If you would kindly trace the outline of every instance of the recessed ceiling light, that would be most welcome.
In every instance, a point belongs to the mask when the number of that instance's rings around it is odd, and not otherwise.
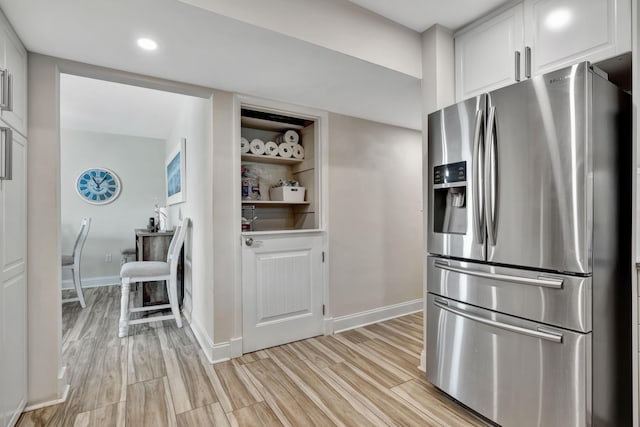
[[[545,20],[545,24],[548,29],[557,31],[562,29],[566,27],[570,22],[572,18],[572,14],[570,10],[564,8],[555,10],[548,14]]]
[[[151,51],[157,49],[158,45],[154,40],[147,38],[139,38],[137,41],[137,45],[142,49]]]

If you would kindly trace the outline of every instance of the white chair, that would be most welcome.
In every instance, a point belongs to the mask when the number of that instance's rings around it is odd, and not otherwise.
[[[80,276],[80,269],[82,252],[91,224],[91,218],[86,216],[82,221],[80,230],[74,244],[72,255],[62,255],[61,262],[62,266],[62,270],[69,270],[72,272],[73,282],[76,290],[77,298],[63,299],[62,302],[80,301],[82,309],[86,307]]]
[[[183,245],[189,224],[189,218],[185,218],[175,231],[169,247],[166,262],[158,261],[139,261],[126,263],[122,266],[120,274],[122,280],[121,293],[121,314],[119,324],[119,337],[124,337],[128,335],[128,325],[175,319],[178,327],[182,327],[177,290],[177,272],[179,255]],[[169,299],[169,304],[159,304],[143,307],[129,308],[129,302],[130,284],[138,282],[152,282],[155,281],[164,281]],[[129,320],[130,313],[157,310],[171,308],[172,314],[168,315]]]

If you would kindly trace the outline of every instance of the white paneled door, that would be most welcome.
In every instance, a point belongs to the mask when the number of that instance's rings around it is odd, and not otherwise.
[[[243,353],[246,353],[295,341],[322,334],[323,330],[322,247],[322,236],[318,235],[288,236],[283,237],[279,236],[261,236],[243,237],[242,265],[243,305]]]
[[[26,161],[27,141],[15,131],[11,152],[12,180],[0,180],[0,412],[0,426],[13,425],[17,420],[26,402],[26,372],[27,352],[26,339],[27,329],[26,306]]]

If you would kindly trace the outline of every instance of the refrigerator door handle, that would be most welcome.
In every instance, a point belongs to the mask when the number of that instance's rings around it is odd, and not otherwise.
[[[495,246],[496,242],[495,229],[495,209],[497,194],[496,181],[497,183],[496,144],[495,119],[496,113],[495,107],[490,107],[486,128],[484,163],[484,201],[485,219],[487,226],[488,241],[491,246]]]
[[[434,300],[433,304],[437,307],[458,316],[483,324],[516,333],[546,340],[556,343],[562,343],[563,339],[563,335],[558,333],[552,333],[540,328],[536,330],[525,328],[518,326],[492,320],[451,307],[442,304]]]
[[[11,129],[7,127],[0,127],[0,181],[5,180],[12,180],[12,155],[13,133]]]
[[[484,244],[485,224],[483,204],[480,185],[483,180],[483,175],[481,165],[481,157],[484,150],[484,141],[481,141],[484,135],[483,128],[484,111],[479,109],[476,113],[474,132],[473,159],[472,157],[473,183],[472,187],[473,197],[473,212],[475,231],[475,237],[478,244]]]
[[[563,289],[563,279],[539,275],[537,278],[532,278],[508,275],[488,272],[451,266],[444,262],[436,261],[434,264],[437,268],[462,274],[472,275],[478,277],[515,283],[519,284],[559,289]]]

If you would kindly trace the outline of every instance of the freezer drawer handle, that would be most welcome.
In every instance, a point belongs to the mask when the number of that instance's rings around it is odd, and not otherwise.
[[[488,319],[450,307],[444,305],[434,300],[434,305],[443,310],[451,312],[453,314],[490,326],[516,333],[546,340],[556,343],[562,343],[563,335],[559,334],[529,329]]]
[[[537,278],[531,278],[492,273],[476,270],[453,267],[445,263],[436,261],[434,264],[438,268],[462,274],[472,275],[479,277],[497,280],[517,283],[519,284],[561,289],[563,288],[563,279],[540,276]]]

